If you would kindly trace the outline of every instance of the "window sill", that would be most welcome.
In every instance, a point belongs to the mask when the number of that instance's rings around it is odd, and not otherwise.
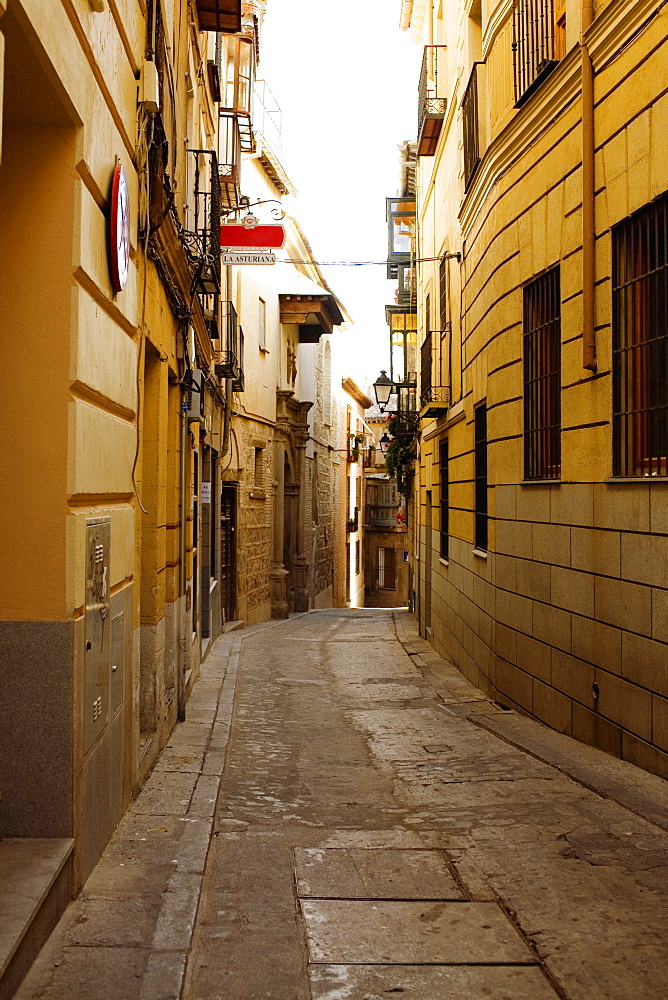
[[[656,484],[661,483],[668,484],[668,476],[653,476],[626,477],[610,477],[603,481],[605,484],[648,484],[646,483]]]
[[[472,553],[475,557],[486,560],[488,559],[488,551],[484,550],[475,547],[472,549]]]
[[[269,349],[265,347],[259,346],[259,350],[261,354],[265,355],[269,355],[271,353]]]
[[[249,491],[249,496],[251,499],[266,500],[267,495],[265,490],[256,488]]]
[[[549,479],[538,479],[522,480],[519,485],[523,487],[542,486],[557,485],[561,485],[561,479]]]
[[[439,560],[440,564],[445,566],[448,567],[449,565],[449,558],[445,558],[441,556],[440,555]]]

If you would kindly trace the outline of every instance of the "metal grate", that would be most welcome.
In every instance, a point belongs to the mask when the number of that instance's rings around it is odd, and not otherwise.
[[[553,0],[514,0],[513,11],[513,39],[515,90],[516,103],[520,104],[527,99],[545,76],[553,69],[557,62],[555,51],[555,21]]]
[[[479,105],[477,63],[474,62],[462,103],[464,159],[464,170],[465,188],[468,188],[480,161],[479,124]]]
[[[431,401],[432,385],[432,334],[429,330],[421,346],[421,371],[420,384],[421,396],[420,398],[421,406],[425,406]]]
[[[523,288],[524,385],[524,474],[526,479],[559,479],[561,470],[561,335],[560,312],[560,268],[556,267]]]
[[[613,230],[613,471],[615,475],[631,477],[668,476],[668,195],[664,197],[640,211]]]
[[[475,410],[475,536],[474,543],[476,548],[483,551],[487,551],[488,545],[488,517],[487,484],[487,414],[486,404],[481,404]]]
[[[444,61],[446,46],[425,46],[418,90],[418,133],[417,156],[434,155],[436,150],[446,110],[446,100],[442,93],[445,84]],[[441,69],[441,81],[439,84],[439,69]]]
[[[440,442],[439,449],[440,484],[440,556],[444,559],[449,559],[449,444],[447,439]]]
[[[396,554],[395,549],[388,547],[379,547],[378,552],[378,585],[380,589],[385,589],[394,590],[396,577]]]

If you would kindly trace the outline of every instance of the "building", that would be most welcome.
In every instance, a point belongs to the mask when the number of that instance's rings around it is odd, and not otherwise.
[[[365,526],[364,545],[365,607],[408,607],[408,526],[406,522],[407,506],[405,498],[398,490],[396,478],[385,470],[385,455],[391,439],[387,429],[393,415],[389,412],[382,412],[377,404],[365,411],[365,419],[373,435],[365,463]]]
[[[667,590],[668,504],[668,397],[665,389],[668,214],[666,9],[661,2],[524,0],[479,2],[404,0],[401,23],[425,49],[418,97],[417,238],[417,321],[421,353],[419,483],[414,506],[420,530],[413,566],[421,633],[489,695],[558,729],[657,773],[668,774]]]
[[[237,620],[251,622],[336,602],[338,540],[346,537],[340,490],[346,420],[326,424],[333,408],[326,367],[344,317],[335,296],[325,285],[297,222],[285,218],[287,263],[271,267],[222,264],[220,234],[225,222],[270,221],[291,187],[281,163],[279,111],[256,67],[264,0],[202,0],[177,6],[153,0],[123,9],[105,0],[1,0],[0,11],[4,90],[0,174],[0,353],[11,386],[29,394],[26,405],[4,407],[0,435],[3,476],[0,509],[0,871],[18,865],[40,879],[41,909],[19,908],[0,961],[1,992],[17,984],[68,900],[83,884],[128,805],[147,778],[177,719],[186,717],[188,692],[215,637]]]

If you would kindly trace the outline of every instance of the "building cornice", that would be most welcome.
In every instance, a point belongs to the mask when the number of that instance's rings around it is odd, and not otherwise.
[[[502,0],[492,13],[486,24],[482,41],[482,58],[485,62],[488,55],[500,31],[504,26],[512,11],[513,0]]]
[[[360,388],[352,378],[343,378],[341,383],[343,390],[364,408],[365,410],[373,406],[373,402]]]

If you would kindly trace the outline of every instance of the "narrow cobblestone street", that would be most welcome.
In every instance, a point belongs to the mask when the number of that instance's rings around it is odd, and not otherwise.
[[[417,636],[414,619],[406,612],[334,610],[306,614],[229,633],[217,641],[188,703],[187,722],[178,725],[156,769],[125,817],[78,900],[71,904],[17,995],[20,1000],[255,1000],[379,1000],[395,994],[422,1000],[662,1000],[668,979],[668,792],[664,781],[491,703]]]

